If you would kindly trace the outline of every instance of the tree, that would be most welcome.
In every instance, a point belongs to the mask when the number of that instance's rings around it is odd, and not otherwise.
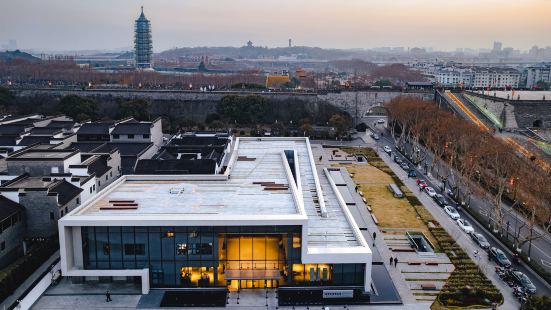
[[[523,310],[546,310],[551,309],[551,297],[546,295],[531,295],[528,299],[526,303],[522,305],[520,309]]]
[[[548,90],[550,89],[550,85],[549,83],[542,80],[541,80],[537,82],[535,87],[538,89],[543,90]]]
[[[213,121],[217,121],[220,120],[220,115],[216,113],[211,113],[206,116],[205,123],[209,124],[213,122]]]
[[[150,120],[150,103],[142,99],[137,99],[133,100],[127,101],[118,100],[119,113],[119,117],[122,118],[132,117],[140,121],[145,121]]]
[[[268,105],[265,98],[257,95],[238,96],[236,95],[225,95],[217,105],[217,112],[230,123],[237,122],[243,124],[257,124],[266,114],[268,110]]]
[[[0,87],[0,105],[2,106],[6,106],[10,104],[11,104],[15,97],[14,96],[9,89],[4,87]]]
[[[329,120],[329,124],[336,129],[337,133],[338,136],[342,135],[349,127],[350,129],[350,122],[347,118],[340,114],[333,114]]]
[[[77,96],[78,95],[67,95],[61,99],[57,106],[57,110],[62,113],[73,118],[78,121],[82,121],[84,119],[96,119],[97,115],[98,104],[94,100],[90,98]]]

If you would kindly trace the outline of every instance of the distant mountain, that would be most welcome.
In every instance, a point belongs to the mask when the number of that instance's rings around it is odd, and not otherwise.
[[[12,60],[21,59],[29,61],[38,62],[40,61],[40,59],[31,55],[31,54],[24,52],[19,51],[21,50],[17,50],[13,51],[10,51],[0,52],[0,60],[8,61]]]
[[[355,58],[368,59],[374,54],[370,51],[362,50],[323,49],[318,47],[294,46],[290,47],[271,48],[251,46],[245,46],[241,47],[192,47],[176,48],[158,53],[157,52],[156,57],[164,59],[175,59],[184,56],[208,56],[221,55],[237,59],[254,59],[268,57],[295,56],[299,59],[314,59],[323,60],[350,59]]]

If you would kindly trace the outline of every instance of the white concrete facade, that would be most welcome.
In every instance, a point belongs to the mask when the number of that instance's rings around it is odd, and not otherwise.
[[[59,221],[61,268],[64,276],[88,277],[107,276],[139,276],[142,280],[142,293],[149,292],[149,270],[84,270],[81,227],[100,226],[263,226],[293,225],[302,227],[301,250],[301,263],[306,264],[365,264],[364,290],[369,292],[371,288],[371,273],[372,253],[327,170],[322,175],[318,176],[308,138],[237,138],[225,175],[182,175],[178,176],[148,175],[126,175],[114,182]],[[101,208],[114,199],[125,199],[130,191],[139,208],[132,210],[107,210]],[[253,183],[269,181],[288,184],[288,188],[272,193]],[[293,151],[294,167],[290,166],[285,151]],[[327,178],[329,185],[322,190],[320,178]],[[170,187],[182,188],[181,199]]]

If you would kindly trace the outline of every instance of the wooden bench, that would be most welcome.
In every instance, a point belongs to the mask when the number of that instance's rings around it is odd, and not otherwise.
[[[367,210],[371,213],[372,212],[372,208],[368,205],[366,205]]]
[[[373,220],[376,225],[379,225],[379,223],[376,217],[372,212],[371,215],[371,216]]]
[[[437,266],[440,264],[437,262],[426,262],[425,265],[430,266]]]
[[[436,290],[436,285],[431,283],[424,283],[426,284],[421,284],[421,289],[424,290]]]
[[[245,156],[238,156],[237,161],[254,161],[257,159],[255,158]]]

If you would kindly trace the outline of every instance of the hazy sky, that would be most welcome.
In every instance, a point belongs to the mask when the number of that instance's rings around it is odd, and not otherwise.
[[[0,44],[4,44],[10,39],[16,39],[19,48],[53,50],[110,49],[132,46],[133,23],[139,14],[140,5],[144,5],[145,14],[152,21],[154,50],[159,51],[174,47],[209,46],[242,46],[248,39],[261,46],[286,46],[289,37],[297,45],[343,48],[367,48],[384,46],[427,47],[449,50],[459,47],[490,48],[494,40],[503,41],[504,45],[527,50],[534,44],[541,46],[551,45],[551,0],[276,0],[80,0],[1,0],[0,11]]]

